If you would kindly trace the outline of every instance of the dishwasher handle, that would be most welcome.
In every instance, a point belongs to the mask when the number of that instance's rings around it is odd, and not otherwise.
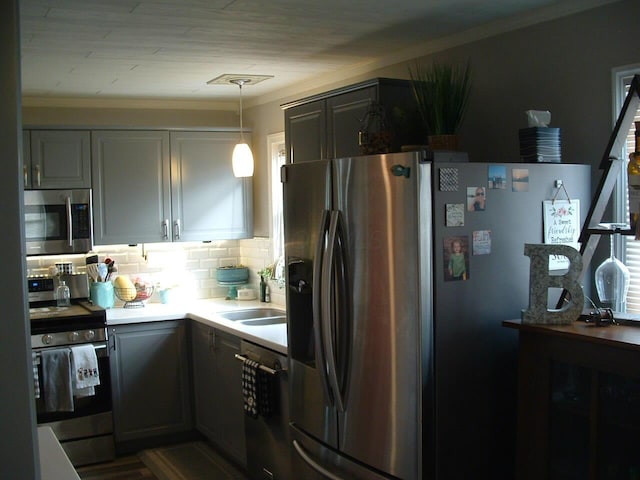
[[[265,365],[261,364],[260,364],[258,368],[272,375],[278,375],[279,373],[286,372],[286,368],[279,368],[273,369]],[[243,362],[247,360],[248,358],[244,356],[239,354],[234,355],[236,359]]]

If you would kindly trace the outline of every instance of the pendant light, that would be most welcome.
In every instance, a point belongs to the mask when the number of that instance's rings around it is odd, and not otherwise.
[[[240,92],[240,143],[235,145],[232,156],[232,163],[234,175],[237,177],[252,177],[254,170],[254,159],[249,145],[244,141],[242,115],[242,88],[244,84],[249,82],[249,79],[231,79],[230,82],[239,86]]]

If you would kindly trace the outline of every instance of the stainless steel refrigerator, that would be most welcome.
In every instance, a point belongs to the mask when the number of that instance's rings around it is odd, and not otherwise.
[[[579,200],[583,220],[590,201],[590,168],[584,165],[546,164],[435,163],[426,160],[424,151],[288,164],[282,170],[285,210],[285,239],[292,444],[295,478],[336,480],[514,478],[517,339],[514,332],[500,326],[503,320],[517,318],[528,303],[529,259],[524,256],[524,243],[543,243],[542,201],[566,196],[556,188],[556,180],[562,180],[570,198]],[[451,258],[462,253],[461,262]]]

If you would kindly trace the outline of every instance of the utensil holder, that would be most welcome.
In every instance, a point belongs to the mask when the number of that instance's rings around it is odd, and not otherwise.
[[[93,303],[105,309],[113,308],[115,300],[114,293],[114,288],[112,282],[92,282],[90,286],[90,298]]]

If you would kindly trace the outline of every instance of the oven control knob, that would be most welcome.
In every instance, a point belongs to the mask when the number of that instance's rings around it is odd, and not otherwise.
[[[79,336],[78,332],[70,332],[68,336],[69,340],[73,342],[77,341],[79,337]]]
[[[53,338],[51,334],[44,334],[42,338],[42,343],[46,345],[50,344],[52,342]]]
[[[85,340],[90,341],[94,339],[96,335],[94,330],[89,330],[84,333]]]

